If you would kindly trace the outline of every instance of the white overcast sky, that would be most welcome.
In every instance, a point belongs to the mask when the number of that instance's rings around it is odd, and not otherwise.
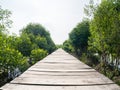
[[[84,6],[89,3],[89,0],[0,0],[0,5],[1,5],[3,9],[7,9],[11,11],[12,13],[11,18],[13,22],[12,27],[12,28],[8,30],[12,33],[14,33],[19,34],[19,30],[21,29],[31,22],[34,23],[39,23],[43,25],[50,33],[53,40],[56,44],[62,44],[67,38],[68,40],[68,35],[71,31],[77,24],[78,23],[85,17],[84,12]]]

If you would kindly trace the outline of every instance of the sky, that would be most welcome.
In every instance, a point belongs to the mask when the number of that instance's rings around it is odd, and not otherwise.
[[[56,44],[61,44],[66,40],[67,40],[71,31],[78,23],[82,21],[82,20],[85,16],[84,11],[85,4],[88,4],[89,2],[89,0],[0,0],[0,5],[1,5],[3,9],[7,9],[12,12],[11,19],[13,22],[12,26],[9,30],[10,33],[14,33],[18,35],[19,35],[19,30],[20,30],[24,27],[25,27],[30,23],[38,23],[42,25],[48,32],[49,30],[52,39],[55,43]]]

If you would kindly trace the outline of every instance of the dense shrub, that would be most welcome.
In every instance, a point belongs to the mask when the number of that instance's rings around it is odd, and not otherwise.
[[[31,51],[31,56],[30,56],[32,59],[33,63],[34,63],[42,59],[47,55],[47,51],[46,51],[42,49],[35,49]]]

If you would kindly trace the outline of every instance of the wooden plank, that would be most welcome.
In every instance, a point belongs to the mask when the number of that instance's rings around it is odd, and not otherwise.
[[[58,50],[48,56],[31,67],[21,75],[2,87],[0,88],[3,90],[34,90],[32,89],[39,90],[120,90],[120,87],[103,75],[99,73],[95,70],[81,62],[77,59],[64,51],[62,49],[58,49]]]

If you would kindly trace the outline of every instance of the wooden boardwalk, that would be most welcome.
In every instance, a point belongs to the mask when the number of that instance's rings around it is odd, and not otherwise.
[[[79,60],[67,53],[61,49],[59,49],[53,53],[37,63],[31,67],[21,75],[9,83],[3,86],[0,90],[120,90],[120,87],[103,75],[99,73],[95,70],[79,61]]]

